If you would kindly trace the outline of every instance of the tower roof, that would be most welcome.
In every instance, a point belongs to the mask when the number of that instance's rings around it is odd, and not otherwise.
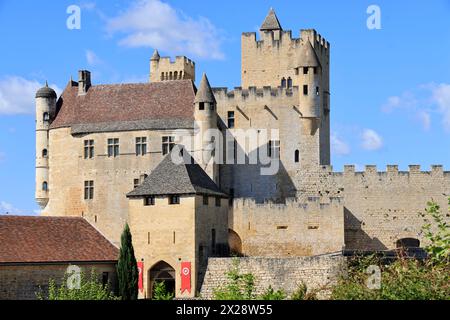
[[[320,67],[321,65],[316,53],[309,40],[306,40],[304,44],[302,45],[298,59],[298,66],[301,67]]]
[[[188,159],[187,163],[176,164],[172,161],[172,157],[170,153],[166,156],[144,181],[141,185],[136,188],[126,196],[130,197],[169,195],[197,194],[221,196],[226,197],[220,190],[214,182],[197,163],[196,164],[191,156],[184,150],[185,155]]]
[[[272,9],[274,8],[270,8],[269,12],[266,17],[263,23],[260,28],[260,32],[261,31],[282,30],[282,28],[274,10]]]
[[[159,50],[155,49],[153,54],[151,58],[151,60],[160,60],[160,56],[158,51]]]
[[[205,73],[204,73],[201,80],[198,90],[195,97],[194,103],[203,102],[216,103],[216,101],[210,85],[207,77]]]
[[[38,98],[57,98],[57,94],[56,93],[53,89],[49,87],[47,82],[46,80],[46,85],[38,90],[35,97]]]

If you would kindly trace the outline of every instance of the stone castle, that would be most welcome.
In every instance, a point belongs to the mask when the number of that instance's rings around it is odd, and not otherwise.
[[[189,297],[200,291],[208,262],[231,253],[247,257],[267,257],[280,259],[322,255],[351,250],[391,250],[408,239],[417,245],[424,241],[420,230],[424,219],[418,215],[432,198],[445,207],[450,191],[450,174],[437,165],[426,171],[413,164],[407,172],[398,171],[398,166],[390,165],[382,173],[369,164],[363,172],[356,172],[354,166],[345,166],[344,172],[334,172],[330,164],[330,117],[331,113],[330,86],[330,43],[313,29],[301,30],[299,38],[294,38],[291,31],[283,30],[275,12],[271,10],[260,27],[259,41],[255,32],[242,34],[241,86],[230,90],[211,86],[204,74],[197,89],[195,85],[195,63],[186,57],[161,57],[156,49],[150,60],[150,82],[137,84],[92,85],[89,71],[80,71],[77,82],[70,80],[60,97],[46,85],[36,93],[36,199],[46,216],[81,216],[118,246],[125,222],[130,225],[137,260],[145,263],[144,278],[145,296],[151,296],[152,285],[156,279],[172,280],[177,296]],[[191,262],[192,288],[191,292],[180,292],[181,262]],[[269,159],[279,161],[275,174],[261,174],[268,164],[250,160],[265,151]],[[196,160],[176,164],[171,156],[174,150],[184,157]],[[276,130],[277,137],[258,137],[268,130]],[[217,161],[223,148],[227,161]],[[186,138],[194,143],[181,144]],[[240,163],[237,154],[243,155]]]

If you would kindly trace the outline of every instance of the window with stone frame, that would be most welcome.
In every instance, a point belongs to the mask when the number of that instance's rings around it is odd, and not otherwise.
[[[165,155],[172,151],[172,150],[175,145],[175,137],[173,136],[163,136],[162,139],[162,154]]]
[[[278,140],[270,140],[268,143],[268,157],[273,158],[275,159],[280,157],[280,141]]]
[[[119,156],[119,139],[117,138],[110,138],[107,140],[108,144],[108,157],[115,157]]]
[[[92,200],[94,197],[94,181],[90,180],[88,181],[84,181],[84,199],[87,200]]]
[[[84,159],[90,159],[94,158],[94,140],[84,140]]]
[[[147,151],[147,138],[145,137],[136,137],[136,144],[135,146],[136,156],[142,156],[146,155]]]

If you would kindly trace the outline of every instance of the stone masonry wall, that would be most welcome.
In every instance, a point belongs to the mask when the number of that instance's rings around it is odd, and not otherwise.
[[[258,257],[246,258],[210,258],[209,260],[205,278],[201,290],[201,297],[207,299],[212,299],[214,290],[226,284],[228,280],[226,275],[233,267],[233,259],[238,261],[238,269],[241,274],[248,273],[252,273],[255,278],[256,294],[260,294],[271,285],[275,290],[282,289],[290,296],[298,287],[302,282],[306,284],[309,290],[323,288],[332,284],[345,272],[346,266],[346,258],[340,255],[326,255],[322,256],[287,258],[264,258]],[[324,297],[324,293],[318,297]]]

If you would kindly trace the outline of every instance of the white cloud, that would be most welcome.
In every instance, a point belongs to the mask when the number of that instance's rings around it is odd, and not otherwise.
[[[438,112],[442,115],[442,122],[445,129],[450,132],[450,84],[440,84],[433,88],[433,92],[432,97],[433,101],[437,104],[438,108]]]
[[[383,141],[380,135],[375,131],[371,129],[364,129],[362,133],[362,146],[365,150],[374,151],[380,149],[383,145]]]
[[[156,48],[174,54],[188,54],[200,58],[219,59],[223,59],[224,55],[221,48],[222,41],[219,30],[206,18],[202,17],[195,19],[184,14],[176,10],[168,4],[159,0],[140,0],[134,2],[126,11],[113,18],[107,19],[106,29],[110,34],[121,33],[125,35],[119,42],[119,45],[130,47],[147,47]]]
[[[23,214],[22,210],[16,208],[11,204],[7,202],[4,201],[0,201],[0,214],[4,214],[17,215]]]
[[[90,66],[94,66],[102,64],[104,62],[91,50],[86,50],[86,58],[87,62]]]
[[[336,133],[332,133],[330,139],[331,137],[331,146],[332,154],[335,154],[339,156],[346,155],[350,154],[350,149],[349,145],[340,138]]]
[[[17,76],[8,76],[0,79],[0,114],[8,115],[21,114],[33,114],[35,110],[35,97],[36,91],[45,85],[35,80],[30,80]],[[57,93],[59,95],[61,91],[56,85],[50,85]]]
[[[393,113],[396,111],[401,111],[401,116],[408,115],[413,119],[420,122],[424,130],[427,130],[431,127],[433,119],[433,115],[437,115],[441,120],[444,130],[450,132],[450,84],[443,83],[439,84],[432,83],[428,84],[423,84],[412,90],[406,91],[398,96],[393,96],[388,98],[386,103],[381,108],[381,110],[386,113]]]

